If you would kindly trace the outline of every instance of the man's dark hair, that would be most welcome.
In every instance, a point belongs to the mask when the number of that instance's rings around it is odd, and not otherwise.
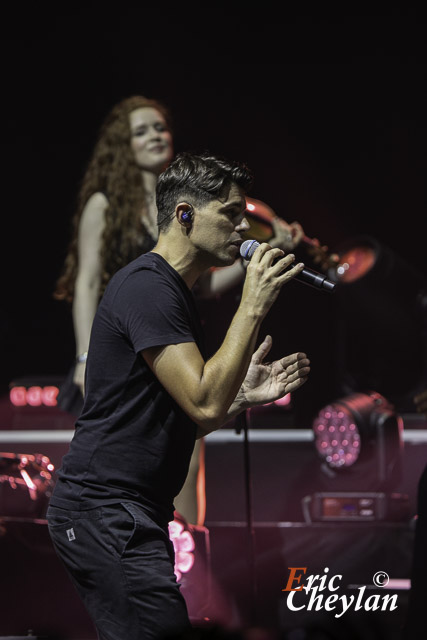
[[[188,201],[196,206],[204,206],[211,201],[220,197],[229,186],[233,183],[237,184],[246,193],[252,184],[253,176],[249,169],[244,165],[236,162],[232,162],[207,154],[196,155],[188,153],[182,153],[175,158],[164,172],[158,178],[156,189],[156,201],[158,212],[158,223],[159,231],[165,231],[171,223],[176,205],[182,201]]]

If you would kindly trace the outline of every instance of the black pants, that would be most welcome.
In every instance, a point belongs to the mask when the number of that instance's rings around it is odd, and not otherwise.
[[[137,504],[127,502],[84,511],[69,511],[50,506],[47,515],[49,530],[56,551],[63,562],[81,597],[96,627],[99,637],[103,640],[152,640],[179,633],[190,627],[186,605],[174,575],[174,551],[167,530],[155,523]]]

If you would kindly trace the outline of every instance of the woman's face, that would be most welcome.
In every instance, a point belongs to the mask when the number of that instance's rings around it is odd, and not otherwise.
[[[164,117],[159,111],[151,107],[145,107],[136,109],[130,113],[129,118],[131,137],[131,147],[137,164],[140,169],[159,174],[171,160],[173,154],[172,137]]]

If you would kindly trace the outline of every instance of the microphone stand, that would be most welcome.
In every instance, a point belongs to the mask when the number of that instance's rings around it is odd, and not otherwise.
[[[246,410],[235,417],[235,425],[236,433],[239,434],[243,431],[244,439],[244,476],[245,482],[246,514],[248,540],[249,562],[250,574],[251,596],[252,602],[251,611],[252,625],[256,626],[258,617],[257,614],[257,595],[256,574],[255,551],[255,533],[253,523],[252,494],[252,489],[250,465],[248,430],[248,410]]]

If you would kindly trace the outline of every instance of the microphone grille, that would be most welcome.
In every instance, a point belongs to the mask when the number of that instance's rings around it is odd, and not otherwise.
[[[240,254],[244,259],[249,260],[251,259],[253,255],[260,243],[258,241],[254,240],[245,240],[240,247]]]

